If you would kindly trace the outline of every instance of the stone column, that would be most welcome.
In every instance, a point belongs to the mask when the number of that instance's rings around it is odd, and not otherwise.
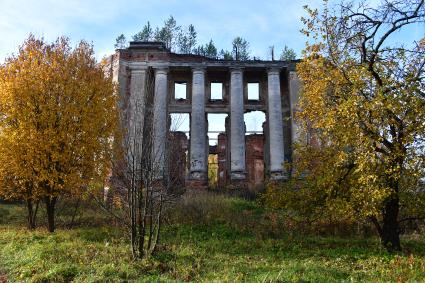
[[[245,136],[244,113],[243,77],[243,72],[241,68],[231,69],[230,92],[230,132],[231,172],[231,180],[244,180],[246,176],[245,167]]]
[[[300,110],[298,106],[299,101],[300,81],[299,77],[295,71],[291,71],[289,74],[289,81],[290,103],[291,127],[291,141],[292,145],[296,143],[308,143],[307,137],[302,135],[298,124],[296,118],[296,114]],[[305,175],[304,172],[298,172],[297,168],[298,158],[297,153],[293,145],[292,148],[292,153],[291,172],[291,176],[297,176],[302,179]]]
[[[166,163],[165,163],[167,152],[166,153],[167,133],[167,107],[168,85],[168,68],[156,68],[155,71],[155,79],[154,102],[153,125],[153,149],[154,167],[156,178],[159,179],[163,178],[164,174],[166,171]]]
[[[268,119],[269,137],[270,177],[273,180],[284,179],[283,165],[284,161],[283,128],[283,121],[281,101],[280,78],[280,70],[274,68],[268,70]]]
[[[299,98],[300,85],[300,81],[295,71],[291,71],[289,74],[289,80],[290,100],[291,122],[291,141],[292,143],[301,141],[300,140],[300,135],[299,128],[298,126],[295,118],[296,114],[299,110],[298,106]]]
[[[128,160],[130,168],[134,173],[139,174],[141,168],[143,133],[144,122],[145,104],[146,97],[145,95],[146,73],[146,68],[141,67],[137,68],[132,66],[131,71],[130,96],[129,100],[128,123],[128,130],[125,143],[128,145]]]
[[[192,107],[191,113],[190,134],[190,174],[189,178],[192,180],[205,181],[207,180],[207,166],[206,159],[207,161],[206,150],[207,146],[206,142],[207,128],[205,114],[205,69],[201,68],[193,69],[192,92],[192,99],[191,103]]]

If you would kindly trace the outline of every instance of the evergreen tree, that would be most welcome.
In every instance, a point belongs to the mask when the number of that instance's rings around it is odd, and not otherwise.
[[[249,44],[246,40],[239,36],[235,38],[232,43],[232,54],[233,59],[238,60],[244,61],[250,59]]]
[[[204,46],[201,45],[197,47],[194,49],[194,54],[198,55],[205,56],[205,53]]]
[[[216,59],[217,57],[217,49],[214,44],[212,38],[209,43],[205,45],[205,56],[211,58]]]
[[[233,60],[233,58],[232,53],[226,50],[226,51],[222,49],[221,50],[219,54],[219,58],[221,59],[228,60]]]
[[[295,60],[296,59],[296,55],[295,51],[291,48],[287,48],[289,47],[285,45],[280,56],[280,60],[285,61]]]
[[[114,46],[116,50],[117,49],[123,49],[127,47],[127,42],[126,38],[124,34],[119,35],[116,39],[116,42]]]
[[[181,27],[177,25],[176,21],[173,16],[171,16],[164,22],[164,26],[161,29],[157,28],[156,29],[154,36],[155,40],[158,41],[165,43],[166,47],[172,51],[174,51],[179,32],[181,28]]]
[[[186,54],[190,54],[195,51],[195,47],[197,39],[197,34],[193,25],[191,24],[190,24],[187,31],[185,32],[181,30],[179,33],[178,38],[178,42],[177,42],[179,50],[179,53]]]
[[[153,39],[153,30],[151,26],[149,21],[145,24],[142,30],[134,35],[132,36],[133,41],[152,41]]]

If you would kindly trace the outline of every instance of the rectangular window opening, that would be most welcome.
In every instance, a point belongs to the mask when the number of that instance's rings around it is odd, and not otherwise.
[[[174,85],[174,96],[175,100],[183,100],[187,99],[187,83],[185,82],[175,82]]]
[[[222,100],[223,98],[223,84],[221,83],[211,83],[211,94],[210,99],[213,100]]]
[[[248,83],[248,100],[258,100],[260,99],[259,90],[259,83]]]

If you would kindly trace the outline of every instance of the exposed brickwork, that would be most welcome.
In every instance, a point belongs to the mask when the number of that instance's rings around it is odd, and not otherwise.
[[[227,135],[224,133],[220,133],[218,136],[218,144],[217,148],[218,158],[218,186],[220,187],[224,187],[228,184],[229,180],[228,160],[227,157]]]
[[[186,134],[182,132],[171,132],[169,136],[170,156],[170,168],[171,186],[179,188],[185,186],[185,181],[187,173],[186,174],[187,162],[186,153],[188,149],[188,140]]]
[[[246,136],[246,158],[247,180],[248,186],[252,187],[260,185],[264,182],[264,135],[257,134],[255,135],[250,135]]]
[[[208,187],[208,181],[206,180],[186,180],[186,188],[198,190],[196,189],[207,189]]]

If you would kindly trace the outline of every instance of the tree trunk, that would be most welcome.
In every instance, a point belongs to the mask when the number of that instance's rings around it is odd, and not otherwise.
[[[399,232],[398,214],[399,212],[399,200],[396,195],[386,202],[384,209],[383,216],[383,223],[382,228],[381,241],[384,247],[390,252],[401,251]]]
[[[55,212],[56,197],[46,197],[45,200],[46,207],[47,213],[48,227],[47,227],[49,232],[54,232],[55,228],[55,224],[54,220]]]
[[[74,211],[72,215],[71,221],[69,225],[69,228],[72,228],[74,226],[74,222],[78,209],[80,205],[80,198],[78,198],[77,201],[77,203],[76,203]]]
[[[36,216],[38,208],[38,201],[34,210],[32,199],[28,199],[27,202],[27,213],[28,213],[27,217],[27,221],[28,229],[32,230],[35,229],[36,225]]]

